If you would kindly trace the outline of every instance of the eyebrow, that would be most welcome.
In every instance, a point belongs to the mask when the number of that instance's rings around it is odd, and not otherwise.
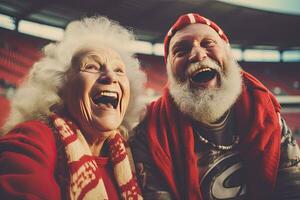
[[[97,62],[103,62],[103,58],[102,58],[95,54],[90,54],[89,56],[88,54],[86,58],[89,58],[95,60]]]
[[[83,54],[81,59],[79,60],[81,64],[85,61],[83,60],[90,59],[98,63],[99,64],[103,64],[105,63],[107,59],[111,60],[115,60],[113,61],[114,63],[117,62],[120,66],[120,64],[126,66],[123,59],[121,57],[112,55],[110,54],[106,54],[105,52],[104,56],[102,53],[100,56],[96,53],[90,52],[85,52],[87,53]],[[109,56],[111,58],[108,58]]]
[[[189,44],[189,40],[179,40],[181,41],[177,41],[173,44],[171,44],[172,46],[172,50],[174,47],[181,46],[185,46]]]

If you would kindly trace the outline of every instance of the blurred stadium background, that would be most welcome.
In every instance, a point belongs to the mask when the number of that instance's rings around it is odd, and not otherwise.
[[[211,19],[221,26],[228,36],[236,57],[243,68],[253,74],[265,84],[277,97],[282,106],[282,113],[289,126],[300,140],[300,24],[300,1],[294,0],[253,0],[249,1],[233,0],[129,0],[30,0],[0,0],[0,127],[9,113],[11,99],[15,90],[26,76],[33,63],[42,56],[41,49],[47,42],[60,40],[63,35],[63,30],[70,21],[87,16],[103,15],[120,22],[121,25],[131,28],[139,41],[132,45],[132,50],[136,52],[142,67],[148,76],[147,89],[145,93],[145,101],[156,98],[160,95],[167,80],[163,57],[163,39],[168,29],[181,14],[191,12],[199,13]]]

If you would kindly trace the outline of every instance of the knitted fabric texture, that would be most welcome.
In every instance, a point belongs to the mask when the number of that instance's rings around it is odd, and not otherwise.
[[[238,100],[233,107],[233,112],[236,118],[237,131],[241,139],[240,143],[237,147],[241,154],[245,163],[247,191],[248,199],[253,200],[266,200],[273,192],[275,186],[278,169],[280,154],[280,146],[281,132],[278,114],[280,110],[280,106],[272,94],[256,79],[248,73],[243,72],[244,83],[242,93]],[[163,176],[173,197],[177,199],[201,200],[202,196],[199,181],[198,162],[198,158],[194,150],[194,132],[189,118],[181,113],[176,107],[169,93],[167,87],[162,97],[149,106],[146,121],[147,140],[149,141],[149,149],[153,160],[159,171]]]
[[[191,24],[195,24],[198,23],[207,25],[214,29],[223,40],[227,43],[229,43],[228,39],[224,32],[223,31],[217,24],[210,20],[198,14],[192,13],[188,13],[190,14],[185,14],[180,16],[178,19],[170,29],[165,37],[164,42],[164,58],[166,63],[168,55],[169,48],[169,44],[171,39],[175,34],[175,33],[181,29],[182,29]]]
[[[70,176],[69,195],[69,199],[73,200],[84,199],[108,199],[108,197],[105,186],[94,157],[92,154],[88,144],[80,130],[76,126],[76,125],[67,119],[54,114],[51,116],[54,126],[57,130],[64,145],[67,158]],[[140,190],[138,186],[137,181],[131,169],[129,160],[123,140],[120,134],[117,132],[106,140],[108,140],[110,159],[113,166],[114,176],[119,188],[120,198],[125,200],[130,199],[135,200],[142,199]]]

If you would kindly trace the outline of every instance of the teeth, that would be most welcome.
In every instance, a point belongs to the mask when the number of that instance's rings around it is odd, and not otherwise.
[[[115,92],[106,91],[102,91],[99,96],[106,96],[110,97],[117,98],[117,93]]]
[[[94,95],[93,99],[94,103],[98,105],[103,104],[112,108],[117,108],[119,100],[118,99],[118,93],[113,91],[102,91]]]
[[[206,71],[210,71],[213,69],[206,67],[202,67],[198,65],[194,65],[188,69],[188,75],[190,75],[190,76],[196,72],[199,72],[197,73]]]
[[[117,92],[107,91],[101,91],[101,92],[97,94],[92,98],[94,99],[98,99],[102,97],[109,97],[114,99],[118,99],[118,95]]]

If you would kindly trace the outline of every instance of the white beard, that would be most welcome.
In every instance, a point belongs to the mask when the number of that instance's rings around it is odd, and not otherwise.
[[[242,79],[240,71],[240,67],[236,61],[232,59],[229,66],[224,66],[224,71],[221,71],[221,67],[213,60],[208,58],[196,64],[204,65],[214,69],[218,72],[220,79],[220,86],[215,88],[209,88],[205,89],[199,88],[193,88],[191,87],[189,79],[183,82],[179,81],[172,72],[170,66],[167,66],[167,72],[169,80],[169,91],[180,111],[198,121],[204,123],[211,123],[215,122],[223,116],[226,111],[228,111],[235,102],[241,92],[242,84]]]

